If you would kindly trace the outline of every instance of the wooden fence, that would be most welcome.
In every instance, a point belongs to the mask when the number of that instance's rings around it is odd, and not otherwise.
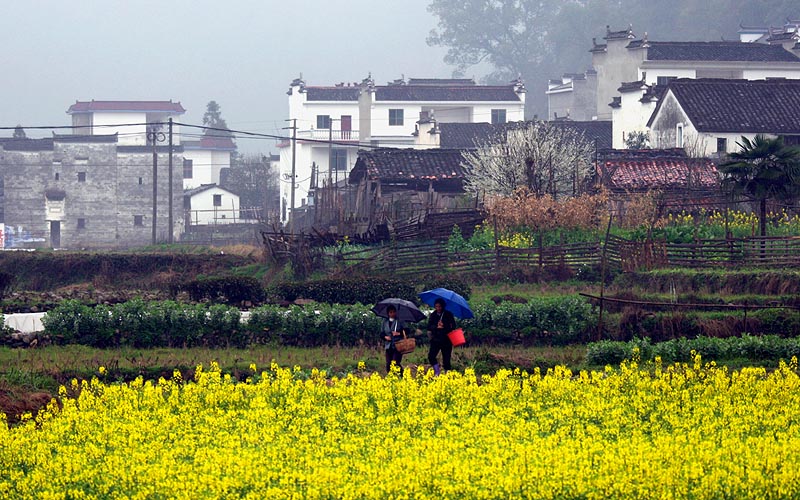
[[[626,272],[674,267],[723,267],[728,268],[751,267],[800,267],[800,237],[747,238],[720,240],[701,240],[688,244],[676,244],[659,241],[636,242],[610,236],[606,244],[601,241],[574,243],[543,247],[513,248],[498,246],[492,249],[469,251],[449,251],[444,242],[409,243],[393,243],[354,252],[336,254],[331,264],[377,272],[388,272],[399,276],[467,272],[493,272],[517,267],[536,267],[539,271],[555,268],[568,269],[575,272],[588,266],[601,266],[605,255],[607,268]]]

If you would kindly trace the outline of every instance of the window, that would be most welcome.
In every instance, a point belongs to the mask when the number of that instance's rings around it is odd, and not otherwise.
[[[402,126],[404,119],[404,109],[389,109],[389,126]]]
[[[221,207],[222,205],[222,195],[220,194],[214,194],[213,197],[213,206],[217,207]]]
[[[138,184],[141,185],[143,184],[143,179],[142,177],[138,177]]]
[[[78,230],[82,230],[86,228],[86,219],[84,218],[78,218],[77,221],[77,228]]]
[[[193,177],[193,160],[184,158],[183,163],[183,178],[186,179],[192,179]]]
[[[86,182],[86,172],[78,172],[77,175],[78,182]]]
[[[134,226],[139,227],[140,227],[144,226],[143,217],[143,215],[134,215]]]
[[[317,129],[330,129],[331,127],[331,122],[330,115],[317,115],[316,119],[317,123]]]
[[[501,124],[506,123],[506,109],[491,109],[491,124]]]
[[[340,148],[335,148],[331,150],[332,157],[331,158],[331,163],[333,170],[338,171],[347,171],[347,150]]]
[[[685,147],[684,146],[684,129],[682,124],[678,124],[677,126],[676,135],[676,147],[681,148]]]
[[[667,86],[671,81],[676,79],[678,77],[672,76],[658,76],[656,81],[657,85],[662,86]]]
[[[726,153],[727,151],[727,139],[725,138],[717,138],[717,153]]]
[[[60,174],[61,173],[57,172],[55,174],[55,179],[56,181],[60,180]]]

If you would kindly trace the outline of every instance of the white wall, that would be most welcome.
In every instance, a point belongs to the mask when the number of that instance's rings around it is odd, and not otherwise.
[[[641,80],[643,73],[646,73],[646,79],[645,83],[649,85],[653,85],[657,83],[658,77],[665,77],[688,78],[692,79],[696,78],[696,70],[692,68],[670,67],[649,67],[645,62],[644,67],[640,67],[638,71],[638,78]]]
[[[191,197],[191,206],[189,214],[192,225],[223,224],[227,224],[237,222],[242,222],[239,217],[239,197],[219,187],[213,187]],[[221,206],[215,207],[213,203],[214,195],[221,195]]]
[[[612,128],[613,132],[612,147],[615,149],[625,149],[625,138],[632,133],[639,132],[648,132],[647,123],[656,106],[656,102],[649,102],[645,103],[639,102],[643,95],[643,91],[636,92],[627,92],[621,94],[621,107],[612,109]]]
[[[192,175],[192,179],[183,179],[183,189],[190,189],[204,184],[219,184],[219,176],[217,175],[215,180],[212,170],[213,160],[211,150],[200,150],[188,149],[183,152],[183,157],[193,161]],[[180,169],[175,169],[182,173],[183,165],[180,165]]]
[[[93,128],[92,135],[105,135],[119,133],[118,142],[119,145],[147,145],[146,135],[147,131],[146,128],[147,117],[146,113],[114,112],[106,112],[98,113],[96,111],[93,115]],[[127,123],[136,123],[142,125],[121,127],[103,127],[100,125],[108,125],[125,124]]]
[[[774,69],[745,69],[743,72],[743,78],[749,80],[758,80],[765,79],[769,77],[783,77],[789,79],[800,79],[800,67],[793,69],[782,69],[778,70]]]

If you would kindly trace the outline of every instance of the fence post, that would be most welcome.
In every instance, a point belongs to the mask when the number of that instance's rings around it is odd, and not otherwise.
[[[602,340],[603,324],[604,300],[604,292],[606,276],[606,249],[607,249],[610,231],[613,216],[610,212],[607,226],[603,248],[601,256],[601,274],[600,299],[597,333],[597,341]]]
[[[495,269],[500,265],[500,254],[498,234],[497,219],[496,215],[493,215],[493,230],[495,250]]]
[[[543,238],[541,229],[538,233],[538,261],[539,275],[541,276],[543,269]]]

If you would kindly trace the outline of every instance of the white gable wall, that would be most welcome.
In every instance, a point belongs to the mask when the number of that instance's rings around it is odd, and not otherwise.
[[[243,222],[240,218],[239,210],[240,206],[239,201],[239,196],[219,187],[215,186],[196,194],[191,197],[191,205],[188,215],[191,219],[190,224],[195,225],[222,224],[228,224],[238,222]],[[214,195],[221,195],[221,206],[214,206]]]

